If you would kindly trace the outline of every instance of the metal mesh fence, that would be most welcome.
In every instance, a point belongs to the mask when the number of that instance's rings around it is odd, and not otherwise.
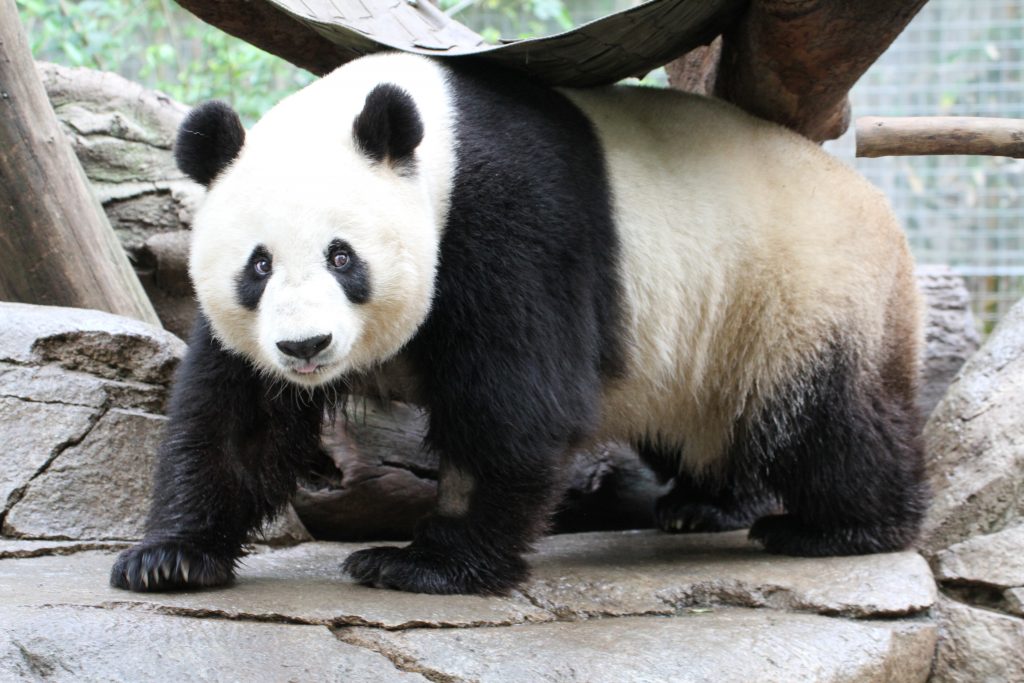
[[[906,229],[919,264],[946,264],[965,277],[979,326],[986,334],[1015,301],[1024,296],[1024,161],[995,157],[959,156],[894,157],[855,160],[853,130],[838,141],[827,143],[825,148],[853,165],[886,193]],[[1020,0],[930,0],[898,39],[850,92],[854,116],[962,115],[1024,118],[1024,2]],[[561,28],[552,18],[542,21],[524,11],[499,12],[486,2],[478,2],[458,17],[480,31],[484,25],[494,27],[506,38],[525,33],[555,33]],[[631,5],[640,0],[564,0],[573,24],[578,25]],[[645,82],[664,85],[664,73],[654,73]]]
[[[854,160],[853,131],[825,148],[850,162],[888,195],[907,232],[919,263],[944,263],[965,276],[978,324],[986,333],[1016,300],[1024,296],[1024,161],[995,157],[957,156],[896,157]],[[1018,0],[931,0],[890,48],[850,92],[854,116],[966,115],[1024,118],[1024,5]]]

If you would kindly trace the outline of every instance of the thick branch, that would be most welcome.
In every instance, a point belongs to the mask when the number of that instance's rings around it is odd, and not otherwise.
[[[717,79],[722,49],[722,39],[721,35],[708,45],[696,48],[665,66],[669,84],[672,88],[687,92],[705,95],[711,95],[715,90],[715,84]]]
[[[101,208],[57,120],[41,83],[13,0],[0,0],[0,300],[98,309],[132,317],[160,326],[158,319]]]
[[[848,91],[865,71],[885,51],[927,0],[753,0],[746,17],[725,35],[721,66],[716,87],[718,95],[761,117],[779,122],[816,141],[837,138],[849,125]]]
[[[1024,159],[1024,119],[985,118],[979,117],[860,117],[856,123],[857,157],[871,157],[907,155],[968,154],[1004,156]]]
[[[277,55],[300,67],[319,75],[325,74],[336,67],[361,55],[379,49],[372,41],[367,40],[361,51],[356,45],[350,49],[329,40],[312,29],[277,10],[268,2],[240,2],[236,0],[176,0],[177,3],[204,21],[267,52]]]

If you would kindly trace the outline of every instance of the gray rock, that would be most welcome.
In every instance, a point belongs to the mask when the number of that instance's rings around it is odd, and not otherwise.
[[[130,543],[114,541],[65,541],[4,539],[0,538],[0,559],[4,559],[38,557],[52,555],[68,555],[89,550],[118,550],[129,547]]]
[[[112,73],[40,63],[37,67],[58,118],[122,245],[128,251],[137,273],[165,328],[184,338],[189,332],[197,308],[186,276],[184,290],[179,283],[185,273],[180,257],[187,256],[187,230],[204,189],[188,179],[176,167],[172,151],[177,129],[189,109],[160,92],[151,91]],[[175,245],[168,253],[167,244]]]
[[[717,534],[670,535],[651,530],[594,534],[560,535],[542,540],[538,554],[530,557],[533,579],[522,589],[534,603],[564,618],[635,614],[673,614],[688,608],[721,605],[774,608],[856,617],[899,616],[923,612],[933,604],[937,592],[926,560],[912,552],[847,557],[803,558],[770,555],[745,539],[745,531]]]
[[[339,631],[342,640],[375,649],[409,669],[424,672],[430,680],[496,682],[521,681],[563,683],[571,681],[621,683],[658,681],[723,683],[824,682],[910,683],[927,679],[935,643],[934,627],[926,623],[854,622],[811,615],[778,613],[773,611],[721,608],[674,618],[634,617],[490,629],[446,630],[420,629],[394,632],[357,628]]]
[[[919,288],[923,294],[926,306],[924,360],[922,370],[922,381],[918,401],[922,415],[928,416],[944,395],[964,362],[978,350],[980,340],[969,305],[969,295],[962,277],[954,273],[948,266],[936,265],[918,266],[916,275]]]
[[[16,596],[22,583],[46,576],[45,585],[31,590],[31,601],[13,604],[95,604],[111,600],[257,619],[283,618],[294,622],[374,625],[390,629],[430,626],[506,625],[563,619],[647,615],[669,616],[695,609],[726,606],[761,607],[865,618],[894,617],[924,613],[935,600],[935,588],[925,561],[911,553],[842,558],[779,558],[749,547],[739,534],[682,537],[648,532],[608,532],[550,537],[530,559],[535,577],[517,594],[496,600],[470,596],[430,596],[382,591],[355,585],[340,572],[341,562],[361,545],[321,542],[274,550],[263,549],[243,560],[238,580],[230,589],[187,594],[139,595],[105,588],[112,556],[86,551],[69,558],[39,558],[0,563],[0,586],[7,580]]]
[[[261,530],[253,535],[252,541],[275,547],[284,547],[314,540],[296,513],[292,505],[288,504],[280,514],[265,524]]]
[[[200,619],[186,619],[124,610],[23,609],[0,609],[0,679],[7,681],[147,681],[239,681],[282,682],[319,680],[374,683],[380,682],[427,682],[421,675],[402,672],[382,655],[337,640],[326,627]]]
[[[39,365],[53,363],[61,367],[109,379],[166,385],[187,348],[183,342],[172,334],[139,321],[94,310],[39,306],[11,303],[0,303],[0,360],[16,364]]]
[[[1024,620],[973,607],[943,598],[932,612],[939,625],[939,638],[932,683],[1001,683],[1024,680]]]
[[[1024,525],[1019,525],[996,533],[975,537],[939,552],[936,557],[936,577],[941,580],[962,584],[968,583],[1003,589],[1015,587],[1024,587]]]
[[[114,409],[105,413],[81,442],[64,450],[47,469],[28,484],[21,499],[9,511],[4,522],[3,532],[8,535],[45,539],[135,539],[141,537],[148,508],[149,493],[156,452],[166,418],[136,411]]]
[[[934,411],[925,428],[929,475],[934,497],[919,546],[932,553],[976,535],[991,533],[1024,521],[1024,411],[1020,407],[1024,392],[1024,302],[1018,302],[1003,319],[980,350],[964,366],[947,394]]]
[[[97,412],[94,408],[50,404],[11,398],[0,398],[0,443],[4,444],[0,452],[0,513],[7,511],[19,500],[26,486],[53,459],[75,442],[83,438],[92,426]]]
[[[161,414],[165,409],[168,392],[167,387],[131,381],[121,381],[102,379],[86,373],[67,370],[55,365],[33,366],[12,365],[0,362],[0,396],[22,399],[29,402],[74,405],[94,408],[111,407],[137,409]]]
[[[1002,592],[1002,598],[1004,609],[1008,612],[1014,615],[1024,617],[1024,587],[1020,588],[1011,588]]]
[[[158,92],[148,90],[115,74],[82,68],[69,68],[39,62],[38,70],[56,114],[123,245],[132,252],[137,249],[154,233],[186,229],[203,190],[176,169],[172,149],[178,126],[188,111],[187,107]]]
[[[214,615],[232,619],[327,625],[370,625],[389,629],[423,627],[466,627],[484,625],[503,625],[554,620],[552,615],[530,604],[521,594],[505,598],[486,598],[475,596],[440,596],[383,591],[356,585],[342,574],[341,563],[356,546],[347,544],[307,543],[290,548],[273,550],[262,548],[242,560],[237,581],[227,588],[187,593],[139,594],[110,588],[107,582],[115,554],[96,551],[81,552],[71,556],[55,556],[0,560],[0,607],[40,607],[48,605],[98,607],[113,604],[125,607],[182,616],[204,617]]]
[[[926,615],[933,589],[922,560],[910,553],[864,558],[831,558],[815,576],[816,559],[787,562],[751,549],[739,535],[681,537],[648,533],[592,533],[548,538],[530,559],[537,576],[522,592],[503,598],[421,595],[362,587],[341,575],[340,563],[360,545],[316,542],[285,549],[258,548],[243,560],[237,581],[229,587],[189,593],[139,594],[112,589],[106,584],[114,553],[87,549],[71,555],[28,556],[39,550],[26,542],[10,542],[8,551],[21,559],[0,559],[0,678],[36,661],[38,675],[78,675],[88,661],[91,677],[134,678],[134,664],[114,661],[138,650],[139,666],[167,677],[200,677],[217,665],[232,673],[256,652],[287,658],[287,652],[311,653],[295,680],[331,679],[334,666],[350,665],[349,676],[393,676],[383,661],[432,681],[852,681],[925,681],[935,647],[936,630]],[[321,659],[318,626],[330,626],[341,641],[359,650],[339,649],[333,659]],[[263,680],[279,670],[267,659],[267,677],[239,669],[239,680]],[[301,628],[310,644],[296,646],[287,633]],[[196,632],[196,623],[215,630]],[[227,645],[211,652],[221,638]],[[14,650],[3,642],[8,633]]]

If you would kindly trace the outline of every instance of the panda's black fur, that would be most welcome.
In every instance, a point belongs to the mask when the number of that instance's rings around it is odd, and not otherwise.
[[[520,76],[473,64],[451,67],[447,79],[452,95],[455,172],[429,315],[398,355],[430,417],[426,445],[441,454],[441,499],[437,513],[422,521],[410,546],[365,549],[350,556],[344,567],[358,582],[429,593],[505,593],[529,575],[523,555],[543,529],[560,496],[559,481],[566,447],[587,442],[599,430],[601,389],[627,373],[627,343],[620,236],[613,212],[607,160],[591,120],[566,96]],[[750,534],[773,552],[806,555],[866,553],[904,548],[915,537],[926,501],[912,378],[904,368],[890,376],[866,379],[842,339],[825,339],[791,392],[778,391],[757,415],[738,422],[736,435],[716,472],[680,472],[678,448],[654,438],[636,440],[641,457],[676,488],[659,503],[659,522],[667,530],[717,530],[754,524]],[[111,573],[112,585],[139,591],[223,584],[230,579],[247,535],[284,504],[319,456],[318,434],[330,394],[339,387],[309,391],[267,377],[217,339],[201,314],[176,382],[168,432],[160,453],[146,538],[120,556]],[[352,127],[357,146],[376,164],[392,164],[401,175],[418,173],[415,151],[424,130],[413,98],[396,86],[373,88]],[[236,143],[234,114],[220,104],[199,107],[182,126],[177,155],[183,171],[204,184],[213,184],[234,158],[223,151]],[[251,310],[260,306],[260,283],[251,281],[251,260],[238,275],[238,304]],[[373,267],[352,247],[349,256],[361,265],[367,289],[362,300],[340,275],[339,286],[357,307],[372,297]],[[782,506],[788,514],[764,516]]]

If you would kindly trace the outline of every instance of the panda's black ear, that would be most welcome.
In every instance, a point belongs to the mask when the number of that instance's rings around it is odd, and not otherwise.
[[[404,90],[393,84],[387,83],[378,85],[368,94],[363,109],[353,122],[353,133],[359,149],[375,162],[387,162],[393,166],[403,165],[411,161],[414,151],[423,139],[424,128],[417,108],[411,96]]]
[[[174,151],[176,162],[179,169],[198,183],[208,186],[238,154],[244,142],[245,130],[236,112],[226,103],[219,101],[209,101],[194,108],[180,125]]]

